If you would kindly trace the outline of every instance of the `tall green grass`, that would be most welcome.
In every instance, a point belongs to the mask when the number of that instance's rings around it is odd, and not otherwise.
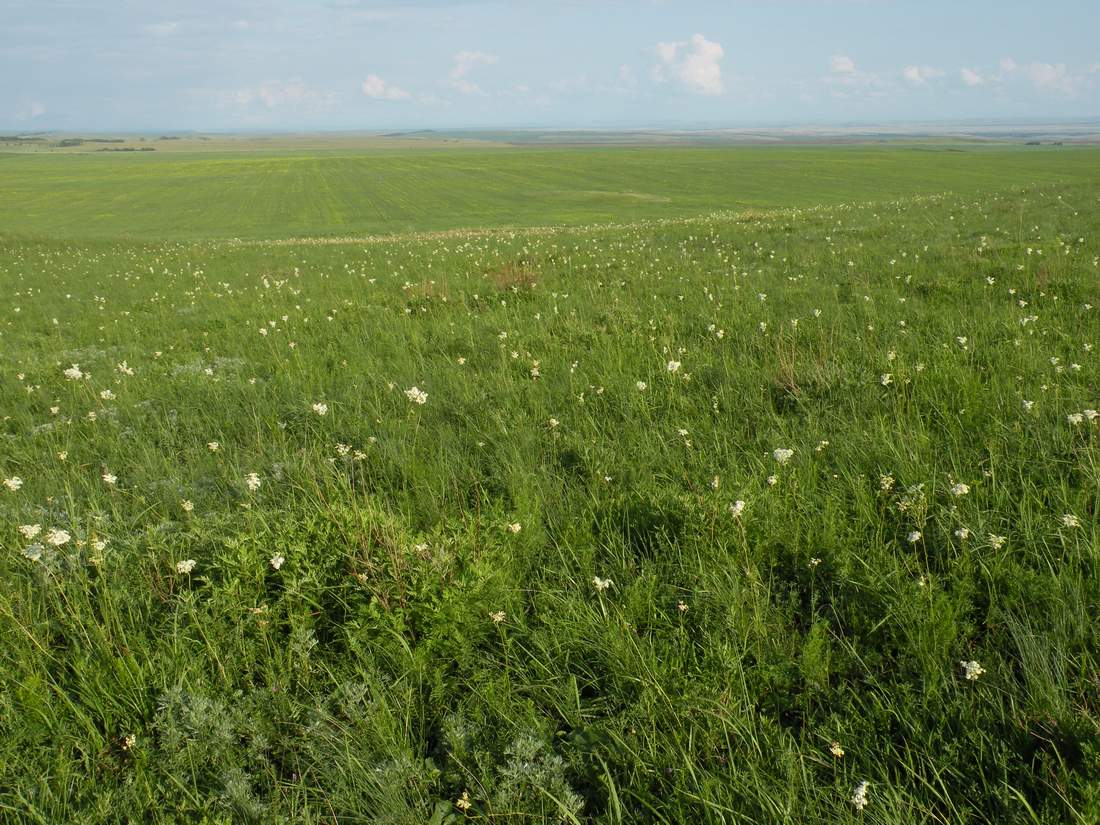
[[[361,244],[7,240],[0,244],[0,278],[9,297],[0,314],[0,477],[23,480],[0,490],[0,812],[15,822],[790,822],[1091,823],[1100,820],[1098,438],[1098,185],[1077,184],[592,228],[407,237]],[[866,780],[867,806],[858,812],[852,792]],[[964,661],[985,671],[967,680]]]

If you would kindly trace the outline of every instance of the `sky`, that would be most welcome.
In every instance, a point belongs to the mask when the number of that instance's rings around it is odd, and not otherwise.
[[[1100,0],[591,0],[189,0],[0,0],[0,129],[7,131],[289,131],[442,128],[686,128],[958,121],[1079,120],[1100,117]]]

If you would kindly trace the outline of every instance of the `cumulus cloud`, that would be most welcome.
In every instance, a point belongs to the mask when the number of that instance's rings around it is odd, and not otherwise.
[[[876,73],[859,70],[853,59],[845,55],[833,55],[830,59],[830,73],[818,80],[829,90],[831,95],[838,98],[855,99],[862,97],[880,97],[886,94],[893,84],[891,80],[882,78]]]
[[[361,86],[362,93],[369,98],[383,100],[404,100],[410,97],[410,93],[394,85],[388,83],[382,78],[375,74],[368,74]]]
[[[1044,91],[1052,91],[1067,95],[1073,95],[1077,93],[1083,79],[1070,73],[1064,63],[1053,64],[1042,62],[1033,62],[1023,67],[1024,74],[1029,79],[1036,89]]]
[[[903,78],[913,85],[917,86],[924,85],[929,81],[943,76],[944,72],[940,69],[928,66],[909,65],[904,68],[902,72]]]
[[[963,83],[969,87],[973,87],[983,85],[985,81],[982,75],[977,71],[967,68],[960,69],[960,77]]]
[[[482,89],[470,80],[468,76],[478,65],[495,65],[499,60],[498,56],[477,51],[461,51],[454,56],[454,61],[448,76],[448,84],[465,94],[483,94]]]
[[[1038,92],[1074,97],[1093,87],[1095,74],[1100,64],[1083,67],[1071,68],[1065,63],[1053,63],[1038,61],[1019,63],[1010,56],[1000,59],[996,69],[983,72],[977,69],[966,68],[960,69],[960,77],[965,85],[972,87],[987,84],[998,85],[1011,83],[1028,84]]]
[[[851,57],[844,55],[833,55],[830,60],[830,68],[832,72],[840,74],[852,74],[856,73],[856,66],[854,61]]]
[[[724,51],[720,43],[708,40],[701,34],[697,33],[688,41],[661,42],[656,45],[656,54],[659,62],[654,69],[654,77],[659,81],[676,80],[692,92],[703,95],[722,95],[725,90],[722,74],[721,61],[724,56]]]

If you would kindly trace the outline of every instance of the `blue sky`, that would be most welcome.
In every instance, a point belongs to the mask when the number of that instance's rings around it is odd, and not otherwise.
[[[378,129],[440,127],[674,127],[825,124],[972,119],[1080,119],[1100,116],[1100,0],[895,0],[540,0],[414,0],[408,3],[379,0],[191,0],[0,0],[0,126],[7,130],[91,130]]]

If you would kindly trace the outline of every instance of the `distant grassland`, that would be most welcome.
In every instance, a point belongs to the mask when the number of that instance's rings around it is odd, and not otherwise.
[[[901,147],[799,147],[531,149],[426,149],[353,152],[297,151],[148,154],[0,154],[0,233],[74,238],[127,237],[142,239],[255,238],[397,232],[478,227],[580,224],[686,216],[721,210],[842,203],[946,192],[963,194],[1039,184],[1068,183],[1100,177],[1100,147],[989,147],[928,145]]]

